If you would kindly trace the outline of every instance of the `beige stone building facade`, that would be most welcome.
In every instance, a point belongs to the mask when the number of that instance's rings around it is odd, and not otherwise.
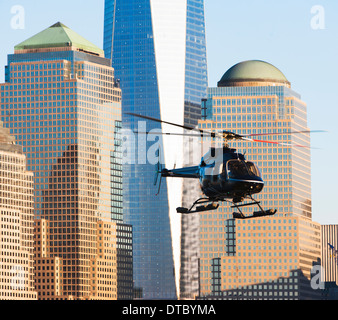
[[[103,50],[94,45],[61,23],[57,23],[15,46],[14,54],[9,55],[4,84],[0,84],[1,96],[2,119],[5,125],[16,138],[27,158],[27,169],[34,173],[34,210],[36,221],[36,253],[36,284],[40,299],[88,299],[92,298],[92,265],[93,261],[102,266],[105,262],[98,260],[98,235],[97,226],[100,221],[104,221],[108,224],[114,222],[123,225],[122,198],[122,173],[118,150],[120,146],[116,138],[121,127],[121,90],[109,60],[105,59]],[[132,266],[131,247],[131,237],[124,244],[127,248],[124,252],[129,258],[128,263]],[[129,296],[132,297],[132,267],[129,276],[125,274],[125,280],[129,286]],[[111,288],[106,287],[110,298],[118,298],[111,293]]]
[[[246,299],[309,299],[318,293],[311,289],[311,269],[320,257],[320,225],[311,220],[311,177],[310,138],[308,133],[306,104],[302,101],[300,95],[292,90],[290,83],[279,69],[266,62],[254,60],[240,63],[229,69],[218,83],[217,88],[209,88],[205,106],[204,120],[199,122],[199,128],[216,131],[231,131],[260,141],[255,142],[235,141],[229,145],[245,155],[247,160],[255,162],[260,169],[265,183],[263,191],[255,197],[265,209],[276,209],[277,213],[271,217],[263,217],[245,220],[233,219],[232,213],[236,210],[228,203],[224,203],[215,211],[200,214],[200,296],[217,296],[227,299],[237,298]],[[253,207],[243,207],[242,212],[247,215],[253,211]]]
[[[12,136],[7,131],[0,122],[0,232],[0,300],[35,300],[37,297],[34,287],[33,256],[33,221],[34,217],[33,192],[33,173],[26,171],[26,158],[22,151],[22,147],[15,144]]]
[[[90,262],[90,281],[90,293],[83,299],[94,300],[117,300],[121,295],[118,291],[118,224],[115,222],[98,221],[96,230],[97,238],[96,246],[97,250],[97,254]],[[65,294],[67,290],[65,279],[67,279],[67,270],[70,270],[64,266],[64,260],[62,257],[54,256],[50,254],[52,234],[47,219],[37,219],[35,222],[35,254],[34,258],[35,266],[35,285],[38,295],[38,299],[45,300],[71,300],[77,297]]]

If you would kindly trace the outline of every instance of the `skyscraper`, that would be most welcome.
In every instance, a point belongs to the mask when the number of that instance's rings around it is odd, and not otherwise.
[[[264,192],[257,197],[265,207],[277,209],[278,213],[288,213],[311,218],[311,174],[310,143],[309,133],[290,134],[290,132],[305,131],[309,130],[307,126],[307,113],[306,104],[301,100],[301,96],[291,88],[291,84],[282,72],[274,66],[266,62],[257,60],[251,60],[236,64],[226,71],[216,87],[208,89],[207,110],[206,120],[200,123],[200,127],[220,131],[224,130],[233,131],[240,134],[252,134],[263,142],[235,142],[230,145],[237,149],[257,164],[263,174],[265,183]],[[271,140],[280,144],[264,143],[264,140]]]
[[[26,170],[26,158],[22,151],[22,147],[14,143],[13,136],[9,135],[9,130],[3,127],[3,123],[0,121],[0,241],[1,245],[0,256],[0,300],[35,300],[37,296],[34,286],[33,251],[34,247],[33,238],[34,215],[33,182],[33,173]],[[4,91],[1,91],[1,99],[5,96]]]
[[[110,59],[115,70],[115,75],[120,81],[122,92],[122,124],[124,129],[148,131],[161,126],[151,121],[142,122],[124,113],[131,112],[181,124],[197,125],[197,121],[200,117],[200,103],[206,92],[207,84],[207,77],[204,8],[204,0],[134,0],[130,1],[116,0],[105,0],[104,44],[105,56]],[[154,176],[154,167],[147,157],[148,152],[154,144],[154,139],[139,136],[135,142],[135,160],[125,163],[123,176],[124,186],[124,208],[127,222],[133,225],[134,259],[134,280],[142,298],[175,298],[179,295],[189,296],[192,289],[185,286],[197,282],[198,260],[197,262],[198,246],[196,235],[198,228],[198,217],[189,217],[189,222],[182,219],[176,212],[175,208],[182,205],[183,181],[173,180],[164,181],[159,197],[155,195],[156,191],[153,186]],[[180,166],[183,161],[183,140],[178,137],[165,137],[159,137],[159,142],[166,166]],[[185,265],[189,261],[194,261],[196,277],[185,273],[193,268]],[[163,131],[173,130],[169,126],[162,125]],[[191,250],[194,241],[196,247]]]
[[[102,266],[103,253],[99,257],[98,240],[98,222],[104,221],[100,228],[107,226],[106,232],[116,232],[116,228],[110,227],[109,223],[123,224],[121,162],[118,130],[121,126],[121,92],[108,59],[104,58],[103,51],[61,23],[57,23],[15,46],[15,53],[8,56],[5,83],[0,85],[2,94],[1,101],[1,119],[22,147],[27,157],[27,168],[34,173],[35,217],[48,221],[48,251],[44,257],[62,257],[62,296],[78,299],[90,298],[93,291],[92,274],[92,262],[100,259]],[[125,254],[131,255],[131,238],[122,244],[126,249]],[[132,262],[126,258],[124,265]],[[129,236],[131,227],[126,225]]]
[[[264,61],[252,60],[236,64],[226,71],[216,87],[208,88],[206,107],[206,119],[199,122],[200,128],[216,131],[230,131],[245,135],[254,134],[260,142],[233,142],[230,146],[245,154],[248,160],[256,163],[260,169],[265,183],[263,191],[254,197],[267,209],[277,209],[275,216],[241,220],[233,219],[233,209],[226,202],[213,212],[201,214],[201,294],[223,296],[230,299],[302,299],[315,297],[317,293],[312,290],[310,284],[312,266],[320,257],[320,225],[311,220],[311,162],[309,149],[299,145],[310,147],[309,133],[289,134],[292,132],[307,131],[307,109],[299,94],[292,89],[290,83],[282,72],[274,66]],[[253,211],[252,207],[243,207],[244,215]],[[266,143],[266,140],[275,141],[280,144]]]

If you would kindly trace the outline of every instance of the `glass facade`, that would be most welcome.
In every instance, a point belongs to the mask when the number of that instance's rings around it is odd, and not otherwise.
[[[203,0],[174,1],[142,0],[125,1],[119,0],[105,0],[104,46],[105,56],[111,60],[122,89],[122,124],[124,129],[139,130],[139,119],[125,115],[126,111],[169,121],[166,115],[172,116],[176,122],[196,125],[201,112],[200,102],[206,93],[207,83],[206,56],[204,20],[204,5]],[[160,196],[156,196],[156,191],[153,187],[154,175],[154,166],[144,161],[146,152],[155,143],[137,138],[135,145],[137,163],[125,164],[123,170],[124,190],[123,194],[125,215],[128,223],[133,224],[134,262],[134,280],[136,289],[142,298],[176,298],[179,291],[180,263],[180,255],[175,257],[175,251],[180,244],[179,242],[182,225],[180,220],[178,227],[173,227],[170,215],[169,199],[174,194],[163,180]],[[159,142],[166,158],[176,144],[166,142],[159,136]],[[160,127],[156,122],[147,121],[143,123],[147,131]],[[182,202],[182,193],[174,196]],[[176,97],[179,103],[172,102],[172,97]],[[171,238],[172,232],[179,233]]]
[[[196,126],[201,117],[201,99],[205,97],[208,84],[207,71],[206,43],[205,30],[204,7],[204,0],[196,0],[192,1],[187,1],[187,18],[186,41],[185,88],[185,117],[184,115],[185,125]]]
[[[187,1],[187,20],[185,78],[185,95],[184,124],[190,126],[197,127],[198,122],[201,118],[201,99],[206,97],[206,90],[208,85],[205,30],[204,9],[204,0]],[[181,220],[181,237],[180,276],[179,289],[180,299],[192,299],[199,294],[199,258],[200,254],[199,235],[199,215],[182,215]],[[187,181],[191,179],[183,179],[183,187],[182,206],[189,207],[199,196],[199,187],[197,181]],[[197,165],[189,160],[190,156],[186,155],[186,148],[184,149],[185,159],[185,165]]]
[[[5,83],[0,85],[1,99],[1,119],[22,147],[27,159],[27,169],[34,173],[34,185],[35,217],[48,220],[50,233],[49,251],[50,257],[63,257],[63,296],[81,299],[90,297],[92,290],[90,261],[95,260],[99,251],[97,247],[98,240],[97,222],[102,221],[119,223],[119,229],[123,226],[121,156],[119,136],[121,125],[121,90],[114,76],[114,71],[107,59],[96,54],[81,52],[74,47],[56,48],[47,48],[42,46],[41,49],[16,50],[14,54],[9,56]],[[119,251],[119,261],[123,260],[122,253],[131,256],[132,237],[128,241],[118,240],[120,247],[126,247],[125,251]],[[132,286],[127,294],[132,298]],[[130,225],[127,234],[131,236]],[[125,289],[122,298],[126,297]]]

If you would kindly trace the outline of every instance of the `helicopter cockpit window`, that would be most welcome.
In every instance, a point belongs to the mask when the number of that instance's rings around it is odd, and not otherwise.
[[[250,175],[256,176],[260,177],[261,175],[257,167],[254,163],[250,162],[246,162],[246,165]]]
[[[250,176],[260,176],[260,174],[255,164],[251,162],[245,162],[241,160],[229,160],[227,164],[227,170],[229,178],[236,179],[245,179],[249,177]]]

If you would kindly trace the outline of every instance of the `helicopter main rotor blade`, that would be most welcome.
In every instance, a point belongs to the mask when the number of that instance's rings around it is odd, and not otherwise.
[[[182,125],[166,121],[151,117],[137,114],[133,113],[126,112],[125,114],[131,115],[137,117],[157,122],[175,126],[178,127],[188,130],[199,132],[201,134],[207,134],[211,136],[212,137],[219,135],[217,132],[213,132],[196,128],[190,126]]]
[[[286,132],[270,133],[249,134],[245,135],[238,134],[229,131],[215,132],[210,131],[196,128],[184,125],[177,124],[151,117],[137,114],[133,113],[126,113],[126,114],[138,117],[145,119],[167,124],[193,131],[196,131],[200,133],[195,135],[191,134],[169,133],[159,133],[143,132],[146,134],[152,134],[175,135],[183,135],[190,136],[203,137],[204,133],[207,137],[216,138],[220,138],[224,141],[238,140],[247,141],[267,143],[278,145],[294,147],[311,148],[313,147],[307,146],[294,144],[265,140],[254,139],[250,137],[272,135],[276,135],[299,134],[304,133],[323,132],[327,132],[323,130],[306,130]]]
[[[310,133],[326,132],[328,131],[322,130],[305,130],[301,131],[295,131],[287,132],[269,133],[264,133],[254,134],[242,135],[245,137],[264,136],[271,135],[282,135],[293,134]]]
[[[313,149],[312,147],[303,145],[293,144],[286,143],[273,141],[265,140],[252,139],[244,137],[243,136],[242,140],[247,141],[257,142],[273,144],[277,145],[293,147],[309,148]]]
[[[286,143],[274,141],[262,140],[249,138],[245,136],[235,135],[237,136],[232,139],[235,140],[240,140],[246,142],[258,142],[267,143],[284,146],[297,147],[310,148],[309,146],[299,145]],[[183,134],[178,133],[174,133],[152,132],[143,132],[133,131],[137,134],[145,134],[162,135],[166,135],[183,136],[203,138],[208,137],[208,135],[202,136],[198,134],[183,133]],[[213,138],[223,138],[218,136],[217,136]]]
[[[183,133],[177,133],[159,132],[154,132],[148,131],[142,132],[138,131],[134,131],[134,133],[139,134],[145,134],[162,135],[171,135],[182,136],[197,137],[201,138],[210,136],[209,133],[204,135],[203,134],[199,134]]]
[[[257,142],[268,143],[285,146],[296,147],[306,148],[313,149],[317,149],[312,147],[302,145],[294,144],[279,142],[267,140],[263,140],[248,138],[249,137],[263,136],[272,135],[281,135],[296,134],[309,133],[328,132],[324,130],[302,130],[300,131],[283,132],[275,133],[265,133],[253,134],[243,135],[242,138],[244,140],[253,141]]]

